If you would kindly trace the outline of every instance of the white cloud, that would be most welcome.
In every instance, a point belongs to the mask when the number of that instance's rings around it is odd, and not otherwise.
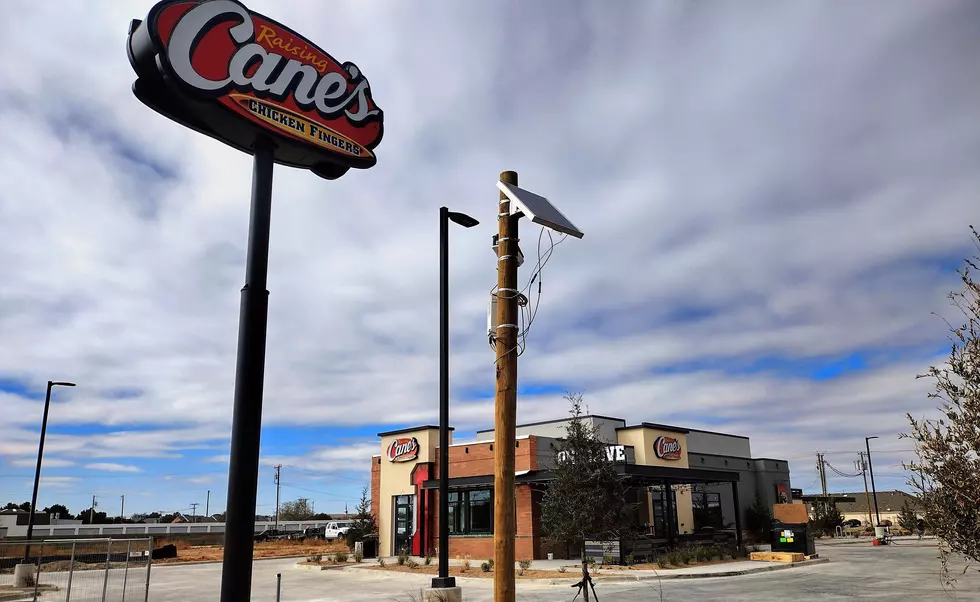
[[[512,6],[332,2],[330,19],[310,19],[323,8],[305,0],[251,2],[252,8],[297,27],[340,59],[359,64],[388,118],[377,167],[330,182],[285,167],[276,169],[269,280],[270,304],[263,424],[334,427],[432,422],[437,416],[437,250],[434,213],[442,202],[482,220],[480,227],[452,234],[453,418],[459,430],[490,426],[493,404],[465,393],[493,390],[493,357],[484,339],[486,296],[496,277],[490,247],[499,170],[517,169],[523,186],[551,197],[587,235],[561,244],[544,273],[542,303],[519,368],[521,381],[584,390],[590,403],[633,420],[706,422],[751,435],[757,453],[791,458],[829,445],[854,450],[867,431],[898,432],[904,410],[930,411],[922,383],[913,380],[944,341],[944,326],[930,312],[946,310],[944,292],[959,285],[943,264],[971,250],[967,229],[977,199],[980,84],[962,58],[980,53],[970,3],[856,2],[843,11],[781,3],[762,14],[734,4],[706,12],[664,2],[566,8],[522,4],[519,24]],[[9,143],[0,150],[0,262],[4,267],[4,294],[0,302],[0,382],[44,383],[49,377],[74,380],[78,388],[55,390],[45,451],[86,466],[130,457],[165,464],[202,451],[218,463],[228,452],[251,159],[154,114],[131,95],[132,75],[118,33],[150,7],[102,1],[71,6],[14,1],[7,20],[19,25],[0,38],[0,55],[22,57],[0,65],[0,129]],[[0,458],[26,471],[35,452],[42,400],[1,391]],[[365,471],[374,437],[301,452],[265,447],[263,461],[291,462],[308,471]],[[776,366],[900,348],[899,358],[883,353],[863,374],[821,382],[779,368],[743,375],[738,366],[778,359]],[[522,396],[522,420],[564,415],[560,396]],[[62,48],[86,48],[86,61],[65,63],[63,53],[30,42],[42,31]],[[528,277],[538,230],[523,222],[521,231]],[[810,476],[812,460],[802,458],[793,469]]]
[[[75,462],[66,459],[45,457],[42,461],[42,468],[58,468],[74,466]],[[30,468],[36,467],[36,459],[24,458],[12,460],[9,462],[11,466]]]
[[[136,466],[117,463],[91,463],[84,466],[85,469],[93,470],[115,472],[142,472],[142,469]]]

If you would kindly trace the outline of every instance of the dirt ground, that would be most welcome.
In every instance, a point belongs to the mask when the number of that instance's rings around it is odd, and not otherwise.
[[[296,541],[292,540],[281,540],[277,541],[255,542],[254,547],[253,558],[272,558],[316,554],[328,554],[339,551],[348,551],[346,544],[340,541],[328,542],[321,540]],[[223,554],[223,546],[217,545],[194,546],[179,540],[160,540],[155,542],[154,547],[158,548],[164,545],[173,544],[177,546],[177,558],[154,560],[154,564],[163,564],[204,561],[221,561]]]

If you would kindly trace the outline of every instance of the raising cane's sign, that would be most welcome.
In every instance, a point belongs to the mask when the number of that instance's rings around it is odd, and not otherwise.
[[[659,458],[667,460],[680,460],[682,449],[680,443],[676,438],[663,436],[658,436],[654,442],[654,449],[655,455]]]
[[[235,0],[164,0],[153,7],[145,20],[132,22],[128,43],[128,57],[138,77],[132,89],[140,100],[163,115],[249,153],[257,136],[265,135],[275,142],[275,162],[309,169],[328,180],[342,176],[349,168],[369,168],[377,162],[373,151],[383,136],[383,114],[372,98],[370,85],[357,66],[349,62],[341,63],[313,43],[280,23],[251,11]]]
[[[386,454],[390,462],[404,462],[413,460],[417,458],[419,453],[419,445],[418,440],[414,437],[409,438],[400,438],[393,440],[387,449]]]

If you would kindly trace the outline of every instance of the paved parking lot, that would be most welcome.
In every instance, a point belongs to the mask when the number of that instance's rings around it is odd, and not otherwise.
[[[818,553],[831,559],[829,563],[746,576],[683,580],[665,580],[660,584],[649,582],[597,584],[597,592],[602,602],[645,600],[712,600],[743,601],[778,600],[819,601],[863,599],[928,601],[937,600],[980,601],[980,576],[975,571],[962,576],[952,598],[945,595],[938,576],[939,566],[934,542],[908,541],[886,547],[874,547],[864,544],[818,546]],[[308,572],[294,569],[296,559],[255,561],[252,600],[273,602],[275,598],[276,573],[282,573],[282,602],[412,601],[418,599],[419,590],[428,584],[429,577],[391,573],[330,571]],[[153,567],[150,600],[154,602],[214,602],[217,598],[221,564]],[[571,601],[575,591],[566,586],[520,583],[517,599],[538,602]],[[493,600],[490,580],[470,580],[461,583],[466,601],[483,602]]]

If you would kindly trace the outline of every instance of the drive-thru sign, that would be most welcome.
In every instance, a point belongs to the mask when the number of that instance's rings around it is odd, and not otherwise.
[[[253,156],[250,229],[248,238],[245,285],[242,289],[221,588],[220,602],[238,602],[251,599],[250,593],[268,306],[267,275],[273,163],[307,169],[328,180],[339,178],[352,168],[369,168],[377,162],[374,150],[383,136],[383,113],[373,99],[369,83],[356,64],[337,61],[327,52],[289,28],[232,0],[165,0],[152,7],[146,19],[131,22],[126,50],[137,77],[132,90],[140,101],[166,117]]]

